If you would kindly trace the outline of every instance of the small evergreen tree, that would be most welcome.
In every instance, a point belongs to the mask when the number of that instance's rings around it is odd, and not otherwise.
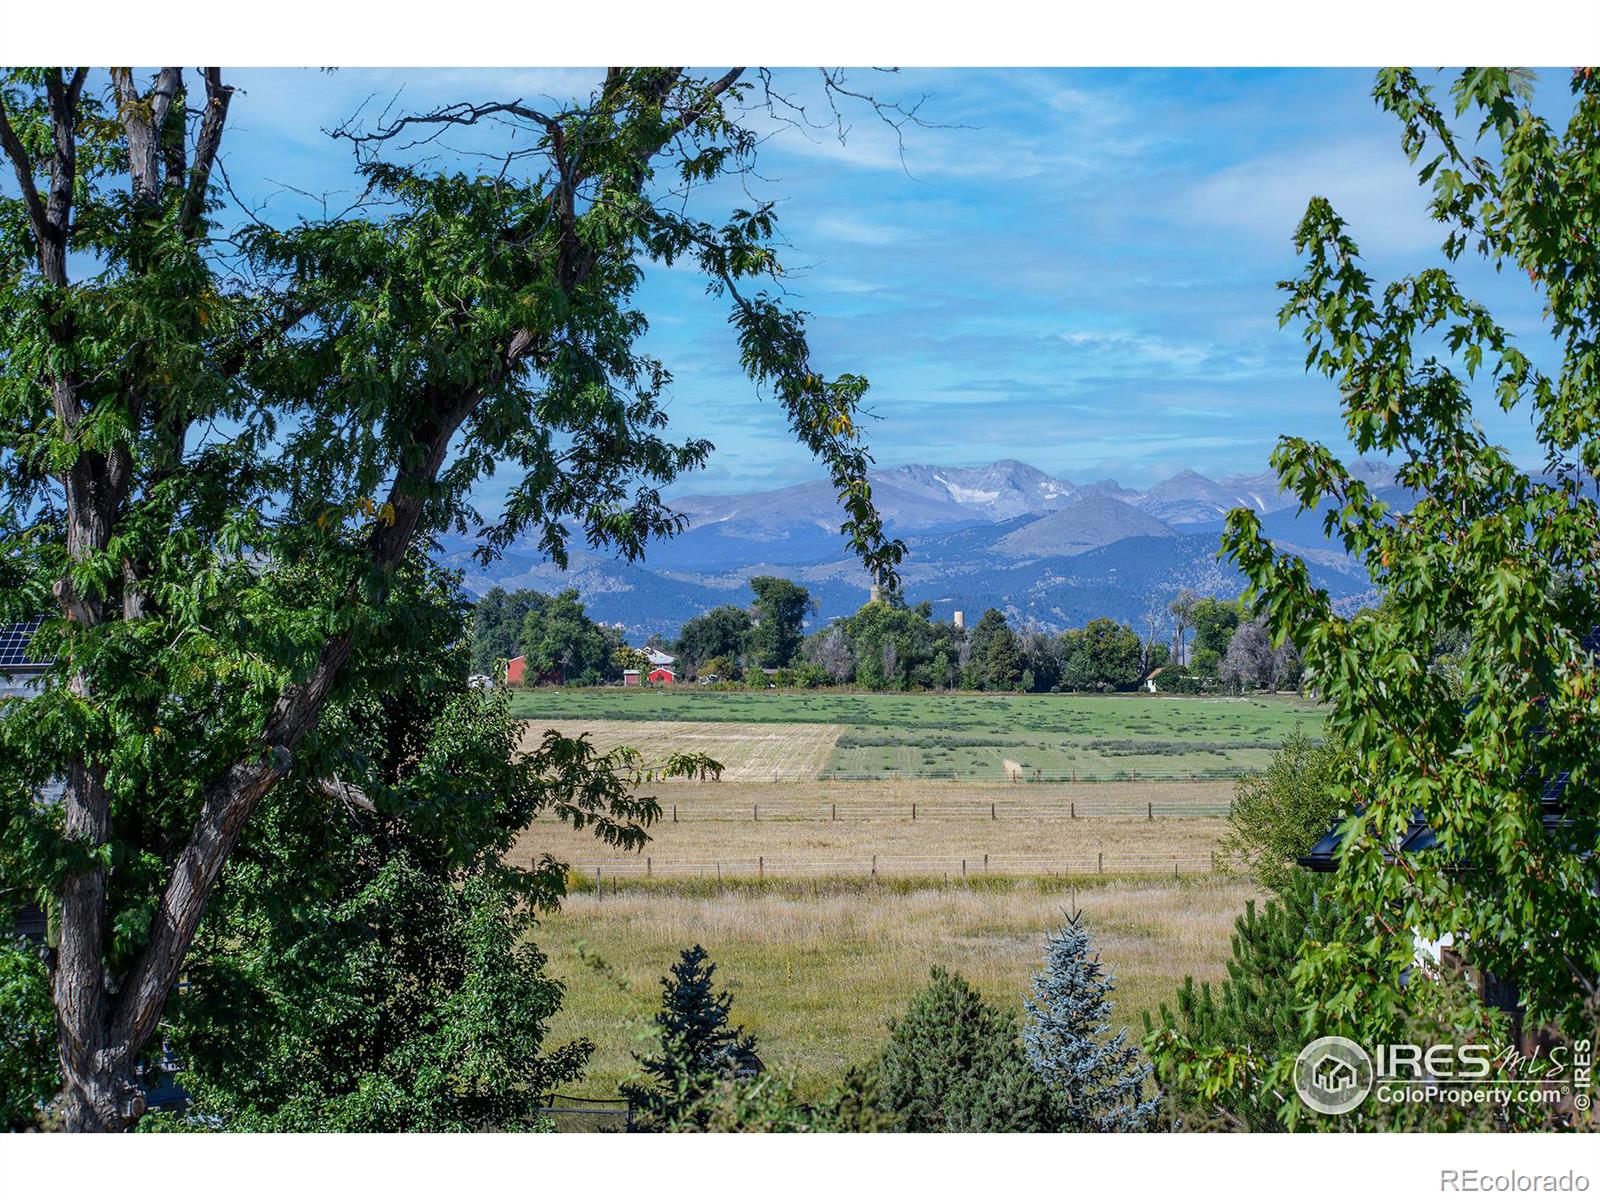
[[[1302,871],[1281,881],[1279,897],[1260,909],[1251,900],[1235,926],[1226,980],[1217,988],[1186,979],[1176,998],[1176,1011],[1162,1004],[1158,1031],[1146,1013],[1147,1043],[1156,1057],[1174,1118],[1188,1128],[1219,1127],[1271,1132],[1284,1129],[1278,1114],[1281,1101],[1265,1083],[1265,1073],[1275,1061],[1296,1054],[1307,1039],[1302,1019],[1306,1001],[1290,976],[1304,941],[1328,936],[1337,925],[1315,878]],[[1232,1072],[1217,1072],[1204,1065],[1209,1052],[1232,1051],[1238,1066]]]
[[[723,1080],[759,1068],[754,1039],[728,1020],[733,1000],[730,992],[714,992],[715,965],[701,945],[682,951],[669,976],[662,979],[663,1004],[655,1019],[660,1035],[659,1052],[638,1059],[643,1072],[653,1081],[650,1085],[625,1084],[621,1091],[639,1111],[642,1128],[661,1129],[678,1125],[698,1111],[700,1100]]]
[[[1043,1083],[1031,1069],[1018,1041],[1014,1017],[991,1005],[960,975],[934,966],[929,985],[912,1000],[904,1017],[891,1023],[892,1037],[878,1064],[879,1102],[897,1113],[899,1127],[906,1132],[1047,1132],[1051,1126],[1049,1097]]]
[[[1147,1128],[1157,1108],[1157,1098],[1145,1095],[1152,1070],[1124,1029],[1111,1034],[1113,975],[1101,966],[1080,913],[1075,915],[1059,930],[1047,937],[1044,968],[1033,978],[1034,993],[1025,1003],[1028,1020],[1022,1036],[1029,1063],[1049,1088],[1058,1128],[1071,1131],[1128,1132]]]

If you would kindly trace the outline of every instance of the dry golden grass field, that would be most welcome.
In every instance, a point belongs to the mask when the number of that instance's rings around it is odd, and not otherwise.
[[[609,1095],[634,1069],[633,1052],[646,1048],[660,995],[659,980],[681,948],[700,942],[718,963],[718,981],[734,993],[733,1018],[755,1034],[768,1067],[795,1070],[804,1091],[819,1095],[851,1065],[869,1060],[885,1042],[885,1021],[899,1013],[936,963],[961,971],[993,1001],[1020,1011],[1022,995],[1041,955],[1042,937],[1074,902],[1087,916],[1104,960],[1118,977],[1116,1021],[1142,1036],[1141,1013],[1169,1000],[1186,975],[1215,980],[1222,975],[1234,920],[1255,892],[1247,881],[1207,877],[1109,882],[1000,878],[944,886],[936,881],[789,880],[719,888],[694,882],[627,881],[617,894],[576,894],[543,922],[538,942],[550,956],[550,972],[569,989],[551,1032],[556,1041],[585,1036],[597,1044],[587,1077],[577,1089],[589,1095]]]
[[[719,982],[735,994],[734,1018],[755,1033],[768,1066],[796,1071],[803,1090],[821,1094],[849,1065],[867,1061],[882,1047],[887,1027],[937,963],[959,970],[995,1001],[1018,1010],[1047,932],[1074,903],[1087,914],[1103,959],[1118,976],[1118,1021],[1141,1034],[1141,1014],[1172,998],[1185,976],[1221,978],[1234,921],[1256,890],[1250,881],[1212,871],[1234,787],[1232,779],[1130,780],[1092,783],[892,778],[846,781],[829,778],[841,727],[824,723],[629,721],[582,717],[529,723],[530,743],[552,725],[566,734],[586,733],[601,749],[626,743],[656,761],[672,751],[702,751],[726,765],[721,781],[664,781],[647,786],[663,810],[643,852],[624,855],[548,816],[533,822],[510,854],[521,863],[547,854],[572,865],[571,892],[560,911],[544,917],[537,939],[568,991],[551,1036],[591,1038],[597,1051],[579,1093],[612,1095],[650,1039],[662,976],[681,949],[701,942],[719,965]]]
[[[647,761],[660,761],[673,753],[704,753],[723,766],[722,778],[729,783],[760,780],[818,778],[830,760],[843,726],[828,724],[802,724],[585,719],[526,722],[525,748],[537,743],[548,728],[557,728],[565,736],[585,735],[596,748],[605,752],[623,744],[640,752]]]
[[[547,853],[592,877],[598,865],[602,877],[695,877],[866,876],[922,876],[959,878],[965,861],[967,874],[1154,874],[1209,872],[1234,785],[1228,781],[1031,785],[880,782],[798,784],[708,783],[651,785],[664,813],[643,853],[624,855],[548,816],[535,821],[519,840],[512,857],[521,863]]]

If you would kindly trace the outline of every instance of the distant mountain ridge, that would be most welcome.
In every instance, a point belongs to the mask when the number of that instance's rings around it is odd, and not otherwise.
[[[1018,460],[1003,460],[979,467],[908,465],[874,470],[869,478],[888,532],[909,545],[902,576],[908,601],[933,600],[937,617],[959,608],[975,617],[990,605],[1021,621],[1059,630],[1103,614],[1138,625],[1182,586],[1204,594],[1236,594],[1243,580],[1216,554],[1226,512],[1242,506],[1262,514],[1264,530],[1282,547],[1303,550],[1316,583],[1343,605],[1354,606],[1372,594],[1365,570],[1325,539],[1319,513],[1298,515],[1296,498],[1280,493],[1273,472],[1214,479],[1186,470],[1141,492],[1108,480],[1082,484],[1054,477]],[[575,547],[569,571],[561,572],[528,547],[516,546],[486,570],[470,560],[468,543],[447,539],[442,560],[463,569],[468,588],[479,594],[490,587],[577,588],[594,617],[623,624],[632,636],[674,632],[686,619],[721,603],[748,604],[747,579],[760,574],[781,574],[805,584],[819,603],[813,625],[853,611],[866,599],[869,582],[838,531],[843,518],[830,483],[820,480],[741,496],[691,495],[670,502],[689,522],[683,535],[651,545],[643,562],[627,563]],[[1408,508],[1410,499],[1382,462],[1359,461],[1349,469],[1390,503]]]

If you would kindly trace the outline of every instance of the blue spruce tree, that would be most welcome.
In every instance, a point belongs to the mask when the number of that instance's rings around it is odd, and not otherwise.
[[[1030,1064],[1052,1092],[1057,1128],[1070,1131],[1129,1132],[1147,1128],[1157,1108],[1150,1067],[1124,1029],[1111,1034],[1113,975],[1101,966],[1080,913],[1047,938],[1044,967],[1033,979],[1033,994],[1024,1002],[1028,1019],[1022,1036]]]

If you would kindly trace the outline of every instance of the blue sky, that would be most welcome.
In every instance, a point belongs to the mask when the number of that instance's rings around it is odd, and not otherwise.
[[[1299,333],[1278,328],[1275,282],[1296,272],[1291,235],[1310,195],[1327,194],[1347,220],[1379,280],[1437,263],[1441,231],[1429,221],[1394,120],[1372,104],[1368,70],[961,70],[860,76],[883,98],[927,96],[921,112],[940,128],[906,130],[903,160],[893,133],[860,110],[844,143],[830,132],[775,129],[763,147],[753,194],[778,201],[792,301],[810,312],[815,359],[824,372],[854,371],[870,378],[871,442],[879,463],[975,464],[1011,457],[1074,480],[1110,477],[1143,487],[1188,467],[1213,476],[1263,470],[1277,435],[1291,432],[1345,447],[1332,385],[1305,375]],[[352,194],[349,152],[321,135],[371,95],[416,110],[436,102],[586,92],[596,73],[581,71],[384,71],[238,71],[226,168],[239,193],[282,214],[308,203],[279,184],[340,198]],[[792,442],[780,412],[741,376],[724,308],[691,271],[652,271],[640,301],[653,324],[646,344],[675,374],[668,404],[675,432],[711,437],[717,448],[710,465],[679,492],[749,491],[816,477],[819,471]],[[1537,338],[1538,299],[1520,278],[1469,265],[1458,272],[1513,330]],[[1527,419],[1482,406],[1489,432],[1530,466],[1539,459]],[[780,83],[816,105],[821,97],[811,72],[779,72]],[[748,200],[728,186],[699,197],[707,217]],[[1541,107],[1564,103],[1565,79],[1553,72],[1541,78]]]

